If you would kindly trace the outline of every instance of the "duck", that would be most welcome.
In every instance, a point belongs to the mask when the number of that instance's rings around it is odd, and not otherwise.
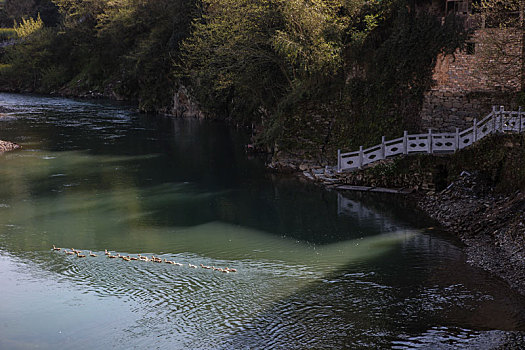
[[[179,266],[183,266],[183,264],[182,263],[174,262],[174,265]]]
[[[71,248],[71,252],[72,250],[75,254],[79,253],[82,253],[82,251],[74,249],[75,248]]]
[[[97,257],[97,255],[93,253],[91,252],[93,251],[90,251],[89,256],[93,257]]]
[[[113,259],[113,258],[117,258],[117,256],[115,255],[108,255],[108,258]]]
[[[73,255],[76,253],[74,251],[70,251],[64,250],[65,254],[68,255]]]
[[[140,259],[136,257],[135,257],[130,257],[130,260],[134,260],[135,261]]]
[[[205,266],[207,265],[200,264],[201,268],[207,269],[211,269],[211,267],[209,266]]]
[[[105,255],[111,255],[110,250],[109,252],[106,248],[105,250]]]
[[[121,258],[125,261],[130,261],[132,260],[128,257],[130,256],[124,256]]]
[[[81,254],[77,252],[77,257],[80,258],[84,258],[87,256],[82,254]]]
[[[230,272],[237,272],[237,269],[233,268],[226,267],[226,270]]]
[[[59,251],[62,249],[58,247],[57,246],[56,248],[54,244],[53,246],[53,250],[55,251]]]
[[[191,268],[197,268],[197,266],[189,263],[188,266]]]

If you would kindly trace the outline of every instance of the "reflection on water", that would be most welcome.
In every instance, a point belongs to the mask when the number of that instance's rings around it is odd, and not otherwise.
[[[259,161],[246,159],[242,145],[246,137],[219,124],[193,120],[151,119],[133,114],[125,106],[16,95],[0,94],[0,105],[13,110],[0,123],[0,138],[22,143],[24,149],[0,157],[0,349],[81,347],[135,348],[141,346],[156,348],[352,348],[363,347],[423,348],[492,347],[521,344],[525,328],[524,300],[501,282],[466,264],[462,251],[451,238],[422,230],[428,223],[395,197],[365,194],[338,194],[267,174]],[[103,255],[104,248],[125,255],[147,254],[185,263],[185,267],[108,258]],[[50,250],[51,245],[94,251],[99,256],[81,259]],[[226,274],[187,266],[188,264],[235,267],[239,272]]]

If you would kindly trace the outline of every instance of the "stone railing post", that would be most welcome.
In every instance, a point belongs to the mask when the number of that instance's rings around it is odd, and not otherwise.
[[[428,131],[428,141],[427,150],[429,154],[431,154],[433,150],[432,149],[432,129],[429,128]]]
[[[405,129],[403,136],[403,154],[407,155],[408,153],[408,133]]]
[[[342,169],[341,170],[342,165],[341,158],[341,151],[342,150],[338,149],[337,160],[337,172],[340,173]]]
[[[473,125],[473,143],[477,141],[477,118],[474,118]]]
[[[382,136],[381,147],[381,155],[382,159],[385,159],[386,157],[386,149],[385,140],[385,136]]]
[[[522,131],[522,107],[520,106],[519,105],[518,114],[519,127],[518,132],[521,133]]]
[[[363,159],[363,146],[360,146],[359,153],[358,164],[358,168],[361,169],[362,169]]]
[[[503,132],[504,132],[504,106],[500,106],[500,112],[499,110],[500,116],[500,131]]]
[[[493,126],[492,131],[493,133],[497,132],[497,117],[496,106],[492,106],[492,116]]]
[[[455,137],[455,150],[458,150],[460,146],[460,143],[459,128],[456,128]]]

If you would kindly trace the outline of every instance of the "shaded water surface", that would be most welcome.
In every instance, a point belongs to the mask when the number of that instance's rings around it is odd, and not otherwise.
[[[53,349],[74,346],[81,349],[100,347],[124,349],[140,347],[209,349],[300,348],[496,348],[503,345],[518,347],[525,341],[525,300],[507,288],[504,283],[467,264],[459,244],[448,236],[424,228],[432,225],[397,197],[348,194],[342,195],[269,174],[257,159],[248,159],[242,150],[247,137],[221,124],[194,120],[175,120],[136,115],[127,106],[46,97],[0,94],[0,105],[8,111],[0,117],[0,138],[22,144],[23,150],[0,155],[0,349]],[[184,266],[106,258],[104,248],[123,255],[153,255],[178,262]],[[98,257],[79,258],[49,249],[54,245],[96,253]],[[235,268],[238,272],[224,273],[201,268],[191,268],[188,264]]]

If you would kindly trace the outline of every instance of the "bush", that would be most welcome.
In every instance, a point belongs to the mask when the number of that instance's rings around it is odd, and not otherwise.
[[[61,65],[54,65],[47,68],[43,69],[42,74],[40,85],[40,90],[44,92],[50,92],[60,88],[68,82],[69,78],[67,68]]]

